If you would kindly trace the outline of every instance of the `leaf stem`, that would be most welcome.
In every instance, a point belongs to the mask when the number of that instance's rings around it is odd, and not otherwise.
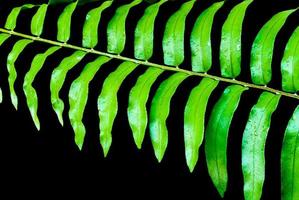
[[[79,50],[90,53],[109,57],[125,61],[129,61],[132,62],[140,64],[138,65],[143,65],[145,66],[159,68],[168,71],[180,72],[195,76],[206,77],[214,79],[223,82],[235,84],[244,86],[244,87],[257,89],[270,92],[273,93],[292,98],[297,99],[299,100],[299,95],[286,92],[265,86],[257,85],[250,83],[245,82],[234,79],[226,78],[208,74],[206,73],[200,73],[187,70],[179,68],[169,66],[136,59],[126,57],[109,53],[103,52],[97,50],[85,48],[69,44],[42,38],[21,33],[4,29],[5,28],[0,28],[0,32],[6,33],[12,35],[33,40],[33,41],[37,41],[54,45],[72,49],[77,50]]]

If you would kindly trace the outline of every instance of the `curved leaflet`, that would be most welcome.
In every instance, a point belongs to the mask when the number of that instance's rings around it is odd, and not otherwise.
[[[281,192],[283,200],[296,200],[299,195],[299,106],[297,106],[287,126],[284,137],[283,142],[281,156]]]
[[[128,14],[131,8],[141,3],[143,1],[141,0],[135,0],[130,3],[122,6],[117,9],[114,16],[113,17],[110,21],[107,28],[107,51],[111,53],[119,54],[124,50],[126,38],[126,32],[125,28],[126,20]]]
[[[121,64],[117,69],[108,76],[104,82],[101,93],[98,98],[98,107],[100,123],[99,122],[100,136],[100,142],[102,146],[105,158],[106,157],[110,148],[112,141],[112,137],[111,133],[114,120],[116,116],[118,110],[117,93],[121,85],[124,80],[139,64],[127,61]]]
[[[64,104],[62,100],[59,97],[59,93],[64,83],[67,74],[69,70],[73,68],[76,65],[84,58],[87,53],[82,51],[75,51],[73,54],[68,57],[64,58],[59,65],[59,66],[54,69],[51,76],[50,84],[51,100],[52,106],[56,114],[61,125],[63,125],[63,116],[62,116],[64,108]]]
[[[17,7],[13,8],[9,15],[8,16],[6,20],[5,26],[4,27],[9,30],[14,30],[16,26],[17,22],[17,19],[21,10],[25,9],[29,9],[34,7],[36,5],[30,4],[24,4],[24,5]]]
[[[299,27],[297,27],[291,36],[288,42],[287,43],[284,53],[281,64],[282,84],[282,89],[287,92],[294,92],[294,93],[299,91],[299,67],[298,69],[299,63],[299,56],[298,58],[299,52]]]
[[[248,121],[246,125],[245,130],[243,134],[242,145],[242,169],[244,180],[244,192],[245,200],[259,200],[261,196],[262,192],[263,184],[265,176],[265,160],[264,153],[266,140],[271,121],[272,114],[276,109],[280,99],[280,95],[276,95],[268,92],[263,92],[259,98],[257,104],[251,109]]]
[[[82,121],[85,107],[87,102],[89,89],[89,85],[90,81],[94,78],[95,75],[102,65],[108,62],[111,58],[106,57],[104,56],[100,56],[95,60],[91,62],[86,65],[78,78],[74,80],[72,84],[71,85],[69,93],[69,103],[70,107],[69,112],[69,118],[75,134],[75,142],[81,151],[83,144],[86,130]]]
[[[9,34],[1,33],[0,36],[0,46],[11,36]],[[2,103],[3,99],[2,94],[2,90],[0,87],[0,103]]]
[[[84,24],[83,29],[83,38],[82,43],[83,47],[92,48],[94,48],[98,43],[98,28],[101,17],[102,12],[111,5],[113,1],[109,0],[104,2],[98,7],[93,9],[87,13]]]
[[[128,111],[127,109],[128,119],[129,123],[132,130],[133,136],[136,145],[140,150],[143,141],[148,120],[147,113],[146,105],[150,91],[151,87],[160,74],[164,71],[163,70],[158,68],[148,68],[146,72],[138,78],[138,79],[135,85],[131,90],[129,96]]]
[[[154,149],[155,155],[158,161],[161,162],[165,152],[168,142],[168,131],[166,125],[166,121],[169,114],[170,109],[170,105],[171,99],[179,85],[190,75],[184,74],[186,73],[177,72],[161,83],[158,89],[155,94],[151,103],[149,128],[151,140]]]
[[[8,79],[11,101],[15,109],[17,110],[18,106],[18,98],[15,91],[14,86],[17,76],[17,72],[15,68],[15,63],[21,53],[25,49],[27,45],[33,42],[34,41],[26,39],[22,39],[18,41],[17,41],[13,47],[11,51],[8,55],[7,60]]]
[[[144,14],[138,22],[135,30],[134,47],[134,52],[135,58],[144,60],[148,60],[152,55],[153,54],[154,34],[154,26],[156,17],[159,11],[160,6],[164,3],[168,1],[166,0],[160,0],[160,1],[146,8]]]
[[[70,37],[71,25],[71,21],[72,15],[77,5],[78,1],[76,1],[67,5],[64,9],[60,15],[58,19],[57,26],[57,40],[61,42],[66,42],[68,41]]]
[[[254,0],[245,0],[234,7],[229,14],[222,28],[221,38],[220,53],[220,67],[222,76],[232,78],[236,78],[240,74],[241,70],[241,40],[242,28],[243,22],[247,8]]]
[[[57,51],[61,47],[54,46],[49,48],[46,52],[38,54],[34,57],[29,70],[26,74],[24,80],[23,86],[23,90],[25,94],[27,103],[31,116],[38,131],[39,129],[40,131],[40,123],[37,115],[38,103],[38,98],[35,90],[32,85],[33,82],[37,74],[41,69],[47,57]]]
[[[211,33],[214,17],[217,12],[222,6],[224,2],[225,1],[223,1],[212,4],[210,7],[203,11],[197,19],[192,30],[191,35],[190,41],[191,51],[192,67],[192,71],[199,72],[206,72],[211,68],[212,62],[212,56],[211,37]]]
[[[290,14],[291,14],[298,9],[293,9],[291,10],[283,11],[276,14],[264,25],[257,35],[252,46],[251,53],[250,67],[251,73],[251,78],[254,84],[263,85],[267,85],[271,81],[272,75],[272,70],[271,68],[273,52],[275,39],[278,33],[284,24]]]
[[[211,178],[221,197],[223,197],[227,187],[228,176],[227,173],[227,141],[230,127],[233,116],[239,104],[240,99],[243,92],[249,89],[239,85],[231,85],[226,88],[220,98],[216,103],[213,108],[211,115],[208,122],[207,128],[205,132],[206,136],[205,141],[205,152],[207,165],[209,174]]]
[[[195,0],[191,0],[183,4],[179,10],[175,13],[168,19],[164,33],[163,40],[163,41],[164,63],[168,65],[174,66],[178,66],[183,62],[184,58],[184,43],[185,25],[185,21],[188,14],[191,10],[193,6],[196,1]]]
[[[42,34],[45,18],[48,6],[48,4],[43,4],[41,5],[40,5],[37,11],[33,17],[32,16],[31,27],[31,33],[36,36],[40,36]]]
[[[218,84],[218,81],[208,78],[203,78],[199,85],[193,88],[190,94],[185,108],[184,115],[184,131],[185,153],[186,161],[189,168],[190,172],[192,172],[198,160],[199,149],[202,143],[204,135],[204,129],[205,113],[208,100],[211,94]]]

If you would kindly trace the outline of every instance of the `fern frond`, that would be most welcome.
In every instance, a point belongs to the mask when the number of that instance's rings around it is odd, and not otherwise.
[[[241,63],[242,55],[242,29],[247,10],[253,1],[246,0],[234,6],[227,16],[221,30],[219,66],[212,66],[213,57],[211,42],[215,16],[226,5],[226,1],[212,3],[202,12],[197,12],[190,37],[190,41],[186,41],[186,26],[189,14],[196,10],[198,1],[192,0],[181,2],[177,10],[166,19],[161,44],[164,64],[147,61],[156,55],[154,44],[156,40],[155,30],[159,28],[157,19],[162,13],[162,8],[174,2],[163,0],[147,5],[141,0],[135,0],[125,3],[118,4],[114,1],[80,0],[75,1],[63,0],[50,0],[48,4],[33,5],[29,3],[12,9],[6,20],[4,28],[0,28],[0,46],[10,38],[17,38],[7,58],[8,79],[11,101],[14,107],[18,109],[18,96],[14,88],[17,77],[17,69],[16,62],[22,52],[26,52],[29,45],[37,43],[47,44],[47,49],[43,52],[35,52],[31,65],[24,78],[23,89],[29,110],[36,128],[40,130],[40,122],[38,116],[38,95],[33,85],[37,75],[47,61],[48,57],[54,56],[64,49],[70,50],[71,54],[59,61],[52,72],[50,84],[51,103],[59,121],[63,126],[64,100],[58,96],[68,77],[68,72],[80,63],[84,63],[87,54],[96,55],[96,59],[86,64],[78,77],[73,80],[68,94],[69,108],[68,116],[75,135],[74,140],[80,150],[83,146],[86,132],[83,118],[88,99],[89,85],[103,66],[108,68],[112,60],[118,60],[122,62],[117,68],[106,77],[98,96],[97,103],[99,119],[100,143],[106,158],[112,144],[113,125],[119,109],[118,92],[125,79],[138,68],[145,68],[145,72],[137,78],[135,85],[129,90],[127,114],[128,120],[136,146],[141,149],[147,126],[156,158],[161,162],[168,146],[168,134],[167,119],[171,113],[170,106],[173,97],[183,82],[191,76],[200,78],[199,84],[186,93],[189,93],[184,112],[184,135],[186,164],[191,172],[196,168],[200,148],[206,134],[205,147],[206,160],[209,174],[219,193],[223,197],[226,191],[228,179],[227,166],[227,142],[232,121],[241,100],[241,96],[244,91],[257,89],[261,94],[256,104],[252,108],[243,134],[242,147],[242,170],[244,178],[244,191],[245,199],[260,199],[265,177],[265,146],[272,115],[278,107],[279,101],[282,96],[299,100],[298,64],[299,40],[298,28],[294,31],[287,44],[281,64],[282,90],[266,87],[272,81],[272,71],[271,67],[275,41],[286,21],[297,9],[281,11],[273,16],[261,29],[256,36],[251,49],[250,66],[252,83],[234,79],[245,73]],[[297,107],[288,125],[283,143],[281,164],[282,172],[282,198],[295,198],[299,191],[296,177],[297,145],[298,130]],[[82,29],[82,46],[69,44],[73,35],[72,28],[75,22],[73,15],[85,4],[94,2],[93,7],[88,9]],[[130,52],[135,58],[124,56],[124,49],[130,42],[126,25],[129,14],[142,6],[146,7],[135,27],[134,38],[134,52]],[[57,24],[56,41],[43,37],[49,6],[64,8],[58,17]],[[14,31],[21,11],[33,8],[37,9],[31,19],[29,34]],[[207,121],[206,110],[210,95],[221,82],[229,84],[215,105]],[[163,72],[173,72],[169,77],[162,81],[154,94],[152,101],[148,102],[152,86]],[[101,27],[102,16],[108,9],[114,16],[108,16],[107,27]],[[107,38],[107,52],[98,50],[98,45]],[[185,43],[190,43],[191,60],[187,61],[186,49]],[[191,63],[192,71],[184,69],[182,65],[184,61]],[[207,71],[218,67],[221,73],[212,75]],[[99,38],[101,32],[106,33],[106,38]],[[2,100],[2,92],[0,88],[0,103]],[[149,112],[146,106],[150,102]]]

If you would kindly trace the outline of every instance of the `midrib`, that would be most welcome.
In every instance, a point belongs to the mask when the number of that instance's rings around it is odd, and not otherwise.
[[[96,50],[82,47],[74,45],[51,40],[22,33],[13,31],[7,30],[3,28],[0,28],[0,32],[29,39],[35,41],[41,42],[53,45],[71,49],[78,50],[93,54],[105,56],[116,59],[132,62],[139,64],[139,66],[143,66],[159,68],[167,71],[180,72],[193,76],[205,77],[209,78],[223,82],[234,84],[241,85],[247,88],[257,89],[259,90],[266,91],[284,96],[291,98],[298,99],[299,101],[299,95],[290,93],[275,89],[270,87],[257,85],[233,79],[221,77],[205,73],[195,72],[183,69],[155,63],[136,59],[114,54],[109,53]]]

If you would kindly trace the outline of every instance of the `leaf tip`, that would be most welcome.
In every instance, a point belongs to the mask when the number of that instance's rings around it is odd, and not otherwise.
[[[110,147],[112,143],[112,138],[106,134],[101,133],[100,136],[100,143],[102,147],[103,151],[104,157],[108,157],[107,156],[109,152]]]
[[[192,173],[194,171],[195,165],[194,163],[190,163],[192,164],[188,164],[189,172]]]
[[[64,126],[64,122],[63,119],[62,114],[59,114],[57,113],[58,120],[62,127]]]
[[[140,151],[142,147],[142,142],[135,141],[136,146]]]
[[[164,155],[164,152],[160,151],[156,152],[155,151],[155,155],[157,159],[158,163],[161,163],[162,160]]]
[[[13,106],[17,112],[18,109],[18,100],[16,96],[12,95],[11,94],[11,99]]]

